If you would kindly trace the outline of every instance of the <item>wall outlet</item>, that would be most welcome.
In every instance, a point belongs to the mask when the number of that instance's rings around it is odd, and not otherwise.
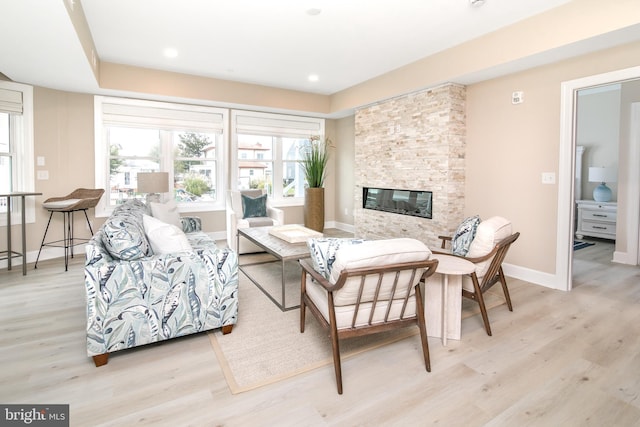
[[[38,170],[37,173],[37,179],[40,180],[47,180],[49,179],[49,175],[47,170]]]

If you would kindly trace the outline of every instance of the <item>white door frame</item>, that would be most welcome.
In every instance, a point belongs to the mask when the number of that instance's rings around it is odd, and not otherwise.
[[[555,288],[568,291],[572,289],[572,251],[574,215],[573,203],[574,199],[575,153],[575,110],[577,91],[584,88],[596,86],[640,78],[640,66],[568,81],[561,84],[561,108],[559,168],[558,183],[557,251],[556,260]]]

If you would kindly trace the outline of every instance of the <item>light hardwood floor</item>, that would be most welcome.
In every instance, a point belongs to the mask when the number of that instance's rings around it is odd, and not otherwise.
[[[205,333],[114,354],[105,367],[95,368],[85,351],[85,316],[82,259],[75,258],[65,273],[62,259],[45,261],[23,278],[20,270],[0,271],[0,403],[69,403],[72,426],[114,425],[195,426],[376,426],[383,425],[406,426],[640,426],[640,268],[610,264],[597,246],[577,251],[574,289],[569,294],[510,279],[514,313],[501,306],[489,311],[494,336],[486,336],[479,316],[463,320],[461,341],[450,340],[445,348],[438,339],[429,339],[433,372],[426,373],[420,354],[418,340],[405,340],[343,361],[344,395],[337,395],[332,365],[253,391],[232,396]]]

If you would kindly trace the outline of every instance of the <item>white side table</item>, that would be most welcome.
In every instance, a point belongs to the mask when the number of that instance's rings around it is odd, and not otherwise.
[[[425,284],[425,315],[427,326],[427,336],[442,337],[442,344],[446,346],[447,338],[459,340],[461,333],[462,275],[471,274],[475,269],[475,265],[469,261],[455,256],[440,254],[432,254],[431,258],[439,261],[435,274],[428,278]]]

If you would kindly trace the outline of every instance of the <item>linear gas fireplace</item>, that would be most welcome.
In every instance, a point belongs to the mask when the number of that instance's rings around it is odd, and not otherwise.
[[[398,189],[387,189],[363,187],[363,208],[399,214],[431,219],[432,217],[432,191],[421,191]]]

